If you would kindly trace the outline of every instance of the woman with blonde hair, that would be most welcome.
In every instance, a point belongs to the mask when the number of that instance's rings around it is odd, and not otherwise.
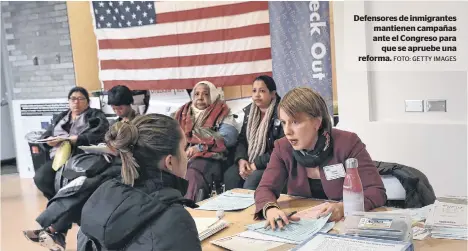
[[[334,129],[332,125],[326,103],[322,97],[310,88],[300,87],[290,91],[284,96],[279,105],[279,118],[283,126],[285,137],[275,142],[275,146],[269,162],[258,188],[255,193],[256,209],[256,218],[266,218],[273,229],[277,227],[281,228],[291,220],[299,220],[294,216],[288,218],[278,205],[277,200],[283,188],[287,183],[287,194],[305,197],[338,201],[343,200],[343,189],[344,175],[333,175],[325,170],[333,170],[340,174],[345,174],[344,162],[347,158],[356,158],[359,164],[358,171],[363,185],[365,210],[370,210],[384,205],[386,201],[386,191],[380,176],[367,150],[365,145],[355,133]],[[344,216],[343,202],[330,203],[322,203],[319,209],[320,214],[331,214],[330,221],[338,221]]]
[[[183,197],[187,188],[187,181],[183,179],[187,170],[187,158],[185,153],[186,139],[177,121],[167,116],[158,114],[140,115],[130,122],[118,122],[110,129],[105,138],[108,146],[118,152],[122,161],[121,180],[113,179],[102,184],[87,201],[82,210],[81,227],[78,237],[78,251],[133,250],[201,250],[198,234],[194,220],[183,206],[196,207],[194,202]],[[185,241],[179,241],[182,235]]]
[[[187,139],[186,153],[189,160],[187,174],[186,178],[189,183],[189,188],[185,197],[197,201],[201,200],[209,196],[213,182],[219,184],[222,179],[222,164],[226,157],[229,148],[236,144],[238,132],[235,126],[235,121],[231,113],[230,109],[224,101],[224,96],[221,90],[217,89],[211,82],[206,81],[202,81],[196,84],[191,94],[193,99],[180,108],[175,115],[175,119],[179,122],[184,133]]]

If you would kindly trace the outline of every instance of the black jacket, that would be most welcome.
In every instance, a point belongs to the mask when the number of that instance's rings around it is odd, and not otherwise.
[[[134,187],[128,186],[115,179],[110,180],[101,185],[89,199],[83,207],[80,232],[78,234],[78,251],[104,251],[111,250],[134,251],[179,250],[184,251],[189,250],[193,251],[202,250],[194,220],[183,206],[196,207],[193,201],[186,199],[182,196],[186,191],[188,182],[169,173],[157,171],[157,174],[150,176],[143,181],[136,183]]]
[[[269,129],[268,129],[266,150],[264,154],[257,157],[254,161],[255,165],[258,170],[262,170],[265,169],[270,159],[270,156],[273,150],[275,140],[283,137],[284,135],[281,123],[278,119],[277,109],[280,99],[278,95],[278,101],[274,109],[274,112],[270,120]],[[244,119],[242,128],[238,138],[238,143],[236,148],[235,157],[235,164],[237,164],[240,159],[249,160],[248,153],[248,143],[246,130],[252,104],[251,104],[243,109],[244,113]]]
[[[434,191],[430,183],[425,174],[414,168],[399,164],[395,163],[390,163],[377,161],[373,161],[378,169],[380,175],[391,175],[395,177],[400,181],[406,192],[406,197],[403,206],[405,208],[420,208],[428,205],[433,204],[436,198]]]
[[[36,220],[41,226],[46,227],[52,225],[60,218],[68,214],[73,214],[71,218],[75,219],[75,223],[80,224],[80,219],[82,207],[91,195],[101,184],[110,179],[120,175],[121,165],[121,159],[116,157],[112,161],[112,163],[108,163],[104,160],[100,160],[94,165],[92,169],[88,169],[85,174],[70,181],[67,185],[60,189],[54,197],[49,201],[46,209],[38,216]]]
[[[91,144],[95,145],[104,141],[104,137],[109,128],[109,123],[104,113],[100,110],[92,108],[88,108],[89,110],[85,115],[85,120],[87,124],[87,128],[79,135],[75,146],[86,146]],[[69,110],[60,113],[56,118],[52,119],[52,123],[41,137],[42,140],[48,137],[53,136],[54,129],[58,122],[68,114]],[[45,150],[49,150],[52,148],[46,144],[40,144]],[[73,154],[82,153],[82,151],[77,148],[73,148]]]

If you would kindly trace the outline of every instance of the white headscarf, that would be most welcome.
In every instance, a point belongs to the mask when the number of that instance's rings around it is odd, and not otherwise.
[[[224,101],[224,93],[222,89],[223,88],[218,88],[212,83],[208,81],[200,81],[195,85],[191,94],[191,98],[192,102],[194,100],[195,90],[199,85],[205,85],[209,88],[211,105],[212,104],[218,100],[223,101]],[[200,123],[202,122],[197,119],[203,114],[204,110],[201,110],[195,107],[194,103],[192,103],[191,108],[195,121],[196,121]],[[223,123],[229,124],[235,126],[235,121],[231,112],[230,112],[228,116],[224,119]]]
[[[211,105],[213,103],[219,98],[220,100],[224,100],[224,93],[222,89],[223,88],[218,88],[212,83],[208,81],[200,81],[195,85],[191,94],[191,97],[192,101],[194,100],[195,90],[198,86],[203,84],[209,88]]]

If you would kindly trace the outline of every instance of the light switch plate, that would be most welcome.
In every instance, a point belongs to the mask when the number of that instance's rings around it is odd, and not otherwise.
[[[426,111],[429,112],[445,112],[447,111],[446,100],[440,99],[433,99],[431,100],[427,100],[426,103]]]
[[[405,100],[405,111],[408,112],[424,112],[424,101],[422,100]]]

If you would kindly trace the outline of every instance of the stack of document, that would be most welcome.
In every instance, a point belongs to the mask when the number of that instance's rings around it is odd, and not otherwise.
[[[207,201],[196,209],[201,210],[218,211],[216,210],[231,211],[241,210],[251,206],[255,203],[254,198],[254,194],[238,193],[230,191],[227,191]]]
[[[431,230],[431,236],[435,238],[456,239],[467,240],[468,238],[467,210],[468,202],[466,198],[451,198],[445,197],[443,198],[438,198],[435,202],[433,207],[429,211],[426,221],[425,227]]]
[[[261,235],[266,236],[275,237],[274,239],[281,242],[295,244],[299,244],[313,235],[319,232],[323,229],[324,232],[327,232],[333,228],[334,223],[326,223],[331,215],[330,213],[328,216],[317,219],[303,219],[296,222],[290,221],[290,224],[286,225],[282,230],[273,230],[270,228],[265,228],[265,222],[256,223],[247,226],[247,229]]]
[[[340,235],[335,235],[320,233],[318,233],[305,241],[300,245],[293,249],[293,251],[335,251],[339,250],[356,251],[370,250],[387,251],[413,251],[414,248],[411,242],[394,241],[377,239],[372,239],[352,236]]]
[[[335,223],[333,222],[327,222],[330,215],[326,217],[314,220],[308,219],[302,219],[297,222],[292,222],[281,230],[277,229],[273,230],[270,228],[265,228],[266,221],[253,224],[247,226],[248,230],[244,232],[234,235],[211,241],[212,244],[219,246],[232,251],[241,251],[248,250],[267,251],[285,245],[296,245],[301,243],[315,234],[319,232],[326,233],[334,227]]]

